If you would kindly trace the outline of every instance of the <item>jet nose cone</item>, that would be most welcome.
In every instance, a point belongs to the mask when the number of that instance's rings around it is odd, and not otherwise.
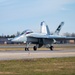
[[[12,42],[26,42],[27,39],[26,36],[22,35],[17,37],[16,37],[12,39]]]
[[[14,38],[10,41],[14,42],[19,41],[15,38]]]

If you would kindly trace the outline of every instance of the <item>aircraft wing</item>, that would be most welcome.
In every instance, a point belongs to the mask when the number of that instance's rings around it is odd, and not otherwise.
[[[40,38],[44,39],[48,39],[53,40],[51,39],[60,40],[75,40],[75,37],[71,37],[61,36],[57,35],[57,36],[52,35],[48,35],[36,34],[32,34],[27,36],[28,37],[35,38],[40,39]]]

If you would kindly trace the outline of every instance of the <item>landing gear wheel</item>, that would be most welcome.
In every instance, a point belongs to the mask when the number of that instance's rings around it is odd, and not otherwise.
[[[36,45],[35,47],[34,45],[33,50],[36,51],[37,49]]]
[[[52,45],[51,47],[50,45],[50,49],[52,52],[54,47]]]
[[[29,51],[29,48],[25,47],[25,51]]]

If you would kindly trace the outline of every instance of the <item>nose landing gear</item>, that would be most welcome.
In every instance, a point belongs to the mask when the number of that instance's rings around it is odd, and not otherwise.
[[[25,47],[25,51],[29,51],[29,48]]]

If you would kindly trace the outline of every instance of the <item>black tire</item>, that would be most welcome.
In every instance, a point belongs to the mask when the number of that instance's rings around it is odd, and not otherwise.
[[[33,48],[35,52],[37,49],[37,47],[35,46]]]
[[[50,45],[50,49],[52,52],[54,47],[52,45],[51,47]]]
[[[29,51],[29,48],[25,48],[25,51]]]
[[[25,51],[27,51],[27,48],[25,46]]]

